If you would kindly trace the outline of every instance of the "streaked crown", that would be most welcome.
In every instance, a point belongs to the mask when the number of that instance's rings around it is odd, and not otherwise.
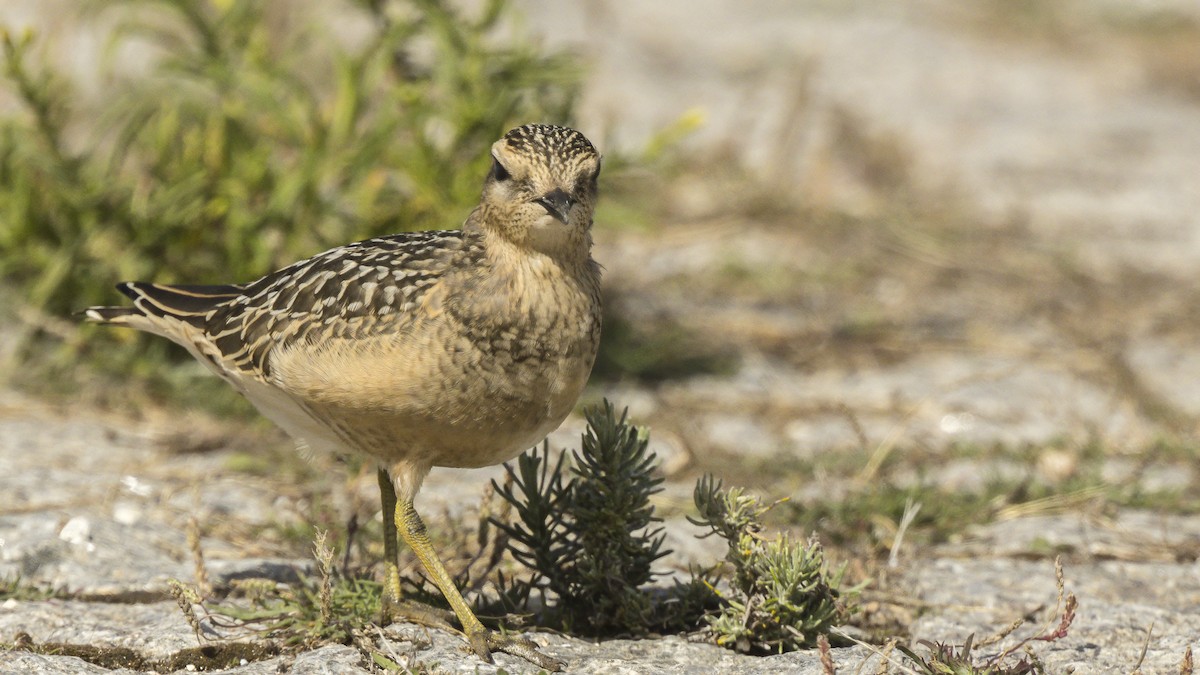
[[[553,125],[537,124],[528,124],[510,130],[501,140],[514,151],[526,155],[540,155],[550,162],[557,160],[580,157],[598,158],[599,153],[591,142],[579,132],[571,128]]]

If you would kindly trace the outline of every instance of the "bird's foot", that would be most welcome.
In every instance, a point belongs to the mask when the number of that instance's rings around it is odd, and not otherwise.
[[[488,663],[493,663],[491,653],[498,651],[523,658],[542,669],[553,672],[562,672],[567,663],[551,657],[539,652],[536,644],[526,639],[482,629],[467,635],[468,641],[472,650],[479,658]]]
[[[419,603],[391,598],[385,595],[382,605],[382,625],[386,626],[393,622],[402,620],[432,628],[436,628],[453,632],[458,631],[452,622],[456,616],[451,611]]]

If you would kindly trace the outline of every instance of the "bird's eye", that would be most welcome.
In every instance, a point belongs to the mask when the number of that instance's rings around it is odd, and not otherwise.
[[[578,191],[582,193],[585,192],[595,192],[598,187],[598,181],[599,173],[598,171],[581,178],[578,181]]]
[[[494,158],[492,170],[492,174],[494,179],[501,182],[509,179],[511,175],[498,160]]]

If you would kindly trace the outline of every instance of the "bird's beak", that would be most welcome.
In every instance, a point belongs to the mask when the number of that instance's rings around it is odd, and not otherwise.
[[[544,207],[550,214],[563,223],[567,224],[570,210],[576,201],[571,196],[561,189],[556,189],[533,201]]]

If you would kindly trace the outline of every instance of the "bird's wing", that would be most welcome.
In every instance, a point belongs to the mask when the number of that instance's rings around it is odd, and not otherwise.
[[[217,286],[175,286],[134,282],[121,283],[118,288],[134,299],[134,307],[93,307],[83,313],[94,321],[127,325],[163,335],[227,368],[265,380],[271,375],[270,351],[316,336],[324,338],[363,337],[402,326],[428,289],[444,274],[456,253],[472,251],[461,231],[425,231],[371,239],[336,248],[283,268],[249,284]]]
[[[336,248],[273,273],[247,286],[241,295],[221,307],[205,325],[205,334],[229,366],[267,378],[270,374],[270,351],[313,337],[330,338],[358,338],[393,329],[410,319],[411,312],[430,287],[443,276],[455,252],[464,249],[463,233],[456,231],[431,231],[382,237]]]

